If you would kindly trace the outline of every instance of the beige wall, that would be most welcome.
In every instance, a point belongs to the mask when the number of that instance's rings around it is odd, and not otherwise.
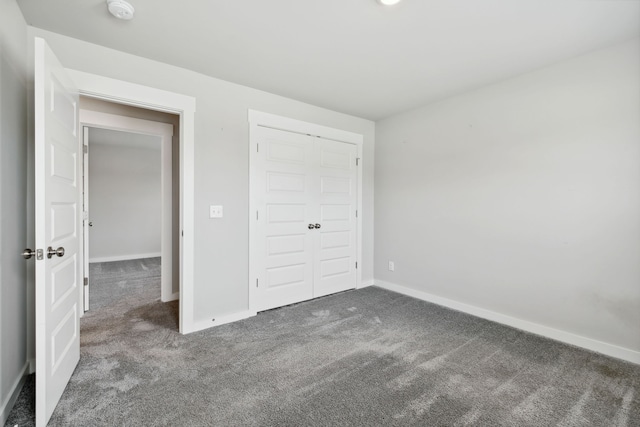
[[[376,123],[375,276],[378,280],[546,327],[582,337],[596,348],[601,343],[614,352],[617,345],[640,362],[640,96],[640,40],[635,40],[573,59]],[[388,271],[389,260],[395,261],[395,272]]]

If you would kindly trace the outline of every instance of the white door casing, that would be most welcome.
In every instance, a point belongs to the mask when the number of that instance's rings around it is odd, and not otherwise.
[[[208,322],[204,327],[194,320],[195,294],[194,269],[195,247],[195,224],[194,163],[196,99],[193,97],[76,70],[67,69],[79,89],[80,94],[90,97],[137,107],[171,113],[179,115],[180,143],[179,165],[180,199],[180,232],[179,256],[180,260],[179,273],[180,292],[179,297],[179,325],[180,333],[187,334],[210,326]]]
[[[356,268],[361,255],[361,225],[356,213],[361,210],[361,169],[357,165],[362,153],[362,135],[250,110],[250,260],[249,301],[250,311],[256,312],[357,287],[361,284],[361,270]]]
[[[82,163],[83,179],[82,192],[82,202],[83,206],[82,210],[83,250],[83,284],[81,293],[81,297],[83,301],[83,306],[81,311],[81,315],[90,309],[89,302],[90,282],[89,271],[89,230],[90,226],[89,213],[89,172],[88,149],[89,129],[83,126],[81,131],[82,137],[81,141],[83,162]]]
[[[80,149],[78,135],[78,93],[64,69],[43,39],[35,38],[34,88],[35,92],[35,237],[36,249],[44,249],[44,258],[36,260],[35,276],[36,328],[36,426],[45,426],[56,406],[79,360],[79,291],[82,269],[80,261],[81,191]],[[48,249],[64,248],[64,254],[47,256]]]

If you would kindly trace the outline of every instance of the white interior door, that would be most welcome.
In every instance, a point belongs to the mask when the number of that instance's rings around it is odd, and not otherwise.
[[[258,245],[255,249],[258,253],[255,258],[257,275],[254,303],[256,312],[313,298],[313,238],[315,230],[309,221],[315,209],[313,196],[315,184],[310,172],[313,167],[313,147],[308,136],[294,133],[259,127],[254,134],[256,142],[255,148],[254,175],[256,186],[256,232]]]
[[[36,426],[45,426],[57,404],[79,360],[79,291],[82,269],[79,259],[81,208],[80,204],[81,178],[78,130],[78,95],[65,71],[43,39],[36,38],[35,43],[35,204],[35,222],[36,249],[44,250],[44,254],[36,260]]]
[[[314,240],[314,298],[354,288],[357,282],[356,272],[357,250],[357,145],[319,138],[314,138],[315,152],[314,158],[317,170],[314,179],[318,181],[318,225],[320,225]]]

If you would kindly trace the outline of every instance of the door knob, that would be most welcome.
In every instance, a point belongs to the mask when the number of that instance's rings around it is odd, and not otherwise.
[[[314,224],[309,224],[308,227],[308,229],[313,230],[315,228]]]
[[[22,256],[26,259],[30,259],[32,257],[36,255],[36,251],[28,248],[22,252]]]
[[[320,229],[321,227],[321,225],[316,223],[314,227],[316,229]]]
[[[63,257],[65,253],[65,249],[62,247],[60,247],[54,250],[51,246],[47,248],[47,258],[51,258],[55,255],[59,257]]]

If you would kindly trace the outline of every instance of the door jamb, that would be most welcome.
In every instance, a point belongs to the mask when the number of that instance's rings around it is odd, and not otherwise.
[[[80,95],[117,103],[176,114],[180,116],[180,158],[179,168],[180,190],[180,240],[179,251],[180,265],[179,330],[183,335],[194,331],[195,290],[194,273],[195,239],[194,228],[195,217],[194,174],[195,118],[196,99],[193,97],[71,69],[66,69],[78,88]]]
[[[358,182],[357,189],[357,207],[358,217],[356,223],[356,259],[358,267],[356,271],[356,289],[362,287],[362,211],[363,168],[362,164],[364,136],[360,134],[281,116],[255,110],[248,109],[249,131],[249,154],[253,153],[256,144],[252,137],[251,130],[261,126],[286,131],[321,137],[328,139],[357,145],[358,166],[357,171]],[[252,261],[256,257],[255,228],[255,220],[251,220],[254,212],[258,209],[254,192],[255,183],[253,173],[252,157],[250,154],[249,169],[250,178],[249,201],[250,212],[249,231],[249,310],[256,313],[254,300],[257,272]]]

